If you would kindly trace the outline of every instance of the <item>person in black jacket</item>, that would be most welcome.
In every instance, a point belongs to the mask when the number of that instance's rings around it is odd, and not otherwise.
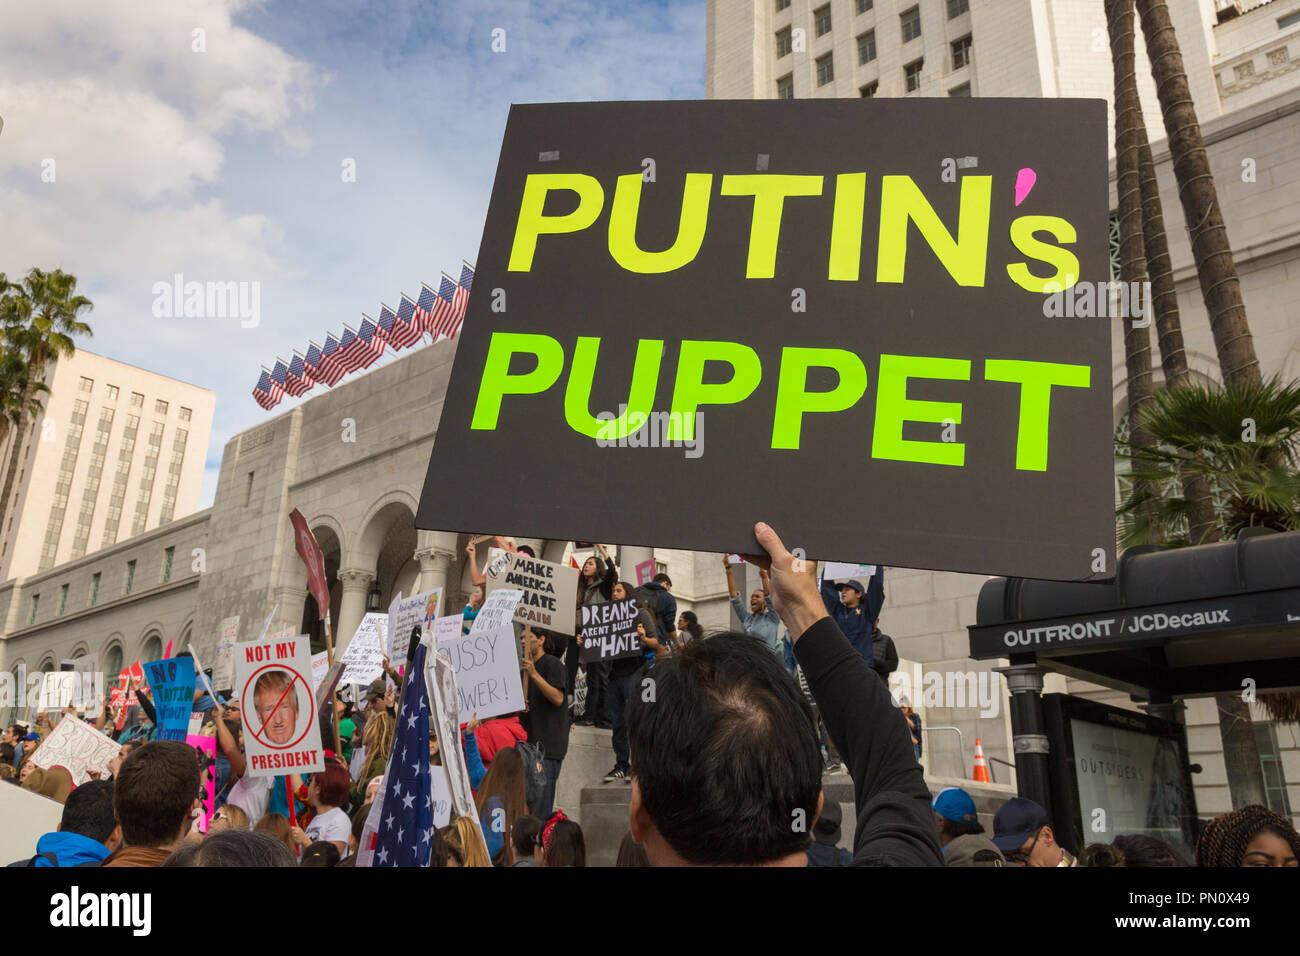
[[[632,695],[628,710],[632,787],[629,821],[633,839],[644,846],[652,865],[806,865],[811,832],[823,806],[819,739],[812,709],[778,659],[763,645],[724,634],[695,641],[637,674],[638,687],[649,680],[647,691]],[[857,821],[853,859],[855,865],[943,866],[930,798],[912,748],[906,722],[900,721],[887,689],[830,617],[811,573],[793,571],[793,557],[768,525],[758,524],[755,531],[768,556],[754,561],[769,571],[774,606],[794,638],[794,649],[829,731],[853,778]]]
[[[889,675],[897,670],[899,662],[897,651],[891,637],[880,630],[879,623],[879,617],[873,622],[873,628],[871,637],[873,657],[871,663],[872,668],[887,685]]]

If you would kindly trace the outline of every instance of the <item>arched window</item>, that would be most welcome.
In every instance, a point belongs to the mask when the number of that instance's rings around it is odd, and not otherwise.
[[[106,684],[114,680],[123,668],[123,650],[120,644],[114,643],[105,650],[102,668],[106,676],[105,678]]]
[[[154,632],[147,636],[142,646],[141,657],[140,659],[142,663],[158,660],[162,658],[163,645],[161,635]]]

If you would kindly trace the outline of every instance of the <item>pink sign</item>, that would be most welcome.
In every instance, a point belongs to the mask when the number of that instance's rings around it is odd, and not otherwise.
[[[215,795],[215,762],[216,740],[213,736],[191,733],[186,736],[186,742],[195,749],[196,757],[202,769],[201,776],[201,787],[203,795],[202,812],[197,825],[200,831],[206,833],[214,811]]]
[[[653,559],[648,559],[638,564],[635,568],[637,579],[637,585],[642,586],[652,581],[655,574],[655,563]]]

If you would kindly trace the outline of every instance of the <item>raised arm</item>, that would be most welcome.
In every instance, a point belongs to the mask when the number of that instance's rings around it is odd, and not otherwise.
[[[477,587],[481,587],[485,586],[486,580],[485,576],[478,570],[476,555],[476,547],[472,540],[466,548],[472,584]]]
[[[754,532],[768,554],[775,608],[789,629],[795,644],[795,651],[832,740],[845,759],[854,784],[857,824],[854,862],[891,865],[942,865],[943,860],[927,788],[912,746],[910,730],[897,711],[887,689],[826,613],[824,586],[820,595],[812,574],[793,571],[793,558],[771,527],[759,523]]]

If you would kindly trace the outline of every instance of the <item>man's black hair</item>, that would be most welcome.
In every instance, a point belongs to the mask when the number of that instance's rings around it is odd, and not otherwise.
[[[340,854],[333,842],[325,841],[317,841],[305,848],[298,866],[303,867],[333,867],[337,865],[340,859]]]
[[[1188,865],[1186,861],[1178,851],[1167,842],[1146,834],[1121,834],[1112,841],[1112,845],[1122,853],[1126,867],[1184,867]]]
[[[65,801],[60,826],[62,832],[74,833],[105,844],[117,825],[114,810],[114,784],[107,780],[91,780],[73,790]]]
[[[953,839],[966,835],[981,834],[985,832],[983,825],[977,820],[969,823],[956,821],[938,815],[938,827],[942,833],[946,833]]]
[[[699,639],[635,675],[637,689],[649,678],[654,693],[634,692],[627,711],[632,770],[643,804],[659,833],[679,856],[693,864],[761,864],[806,851],[821,789],[822,766],[818,731],[811,707],[795,682],[765,644],[737,631]]]
[[[666,584],[671,587],[672,586],[672,582],[669,576],[663,572],[659,572],[653,577],[653,583]]]

